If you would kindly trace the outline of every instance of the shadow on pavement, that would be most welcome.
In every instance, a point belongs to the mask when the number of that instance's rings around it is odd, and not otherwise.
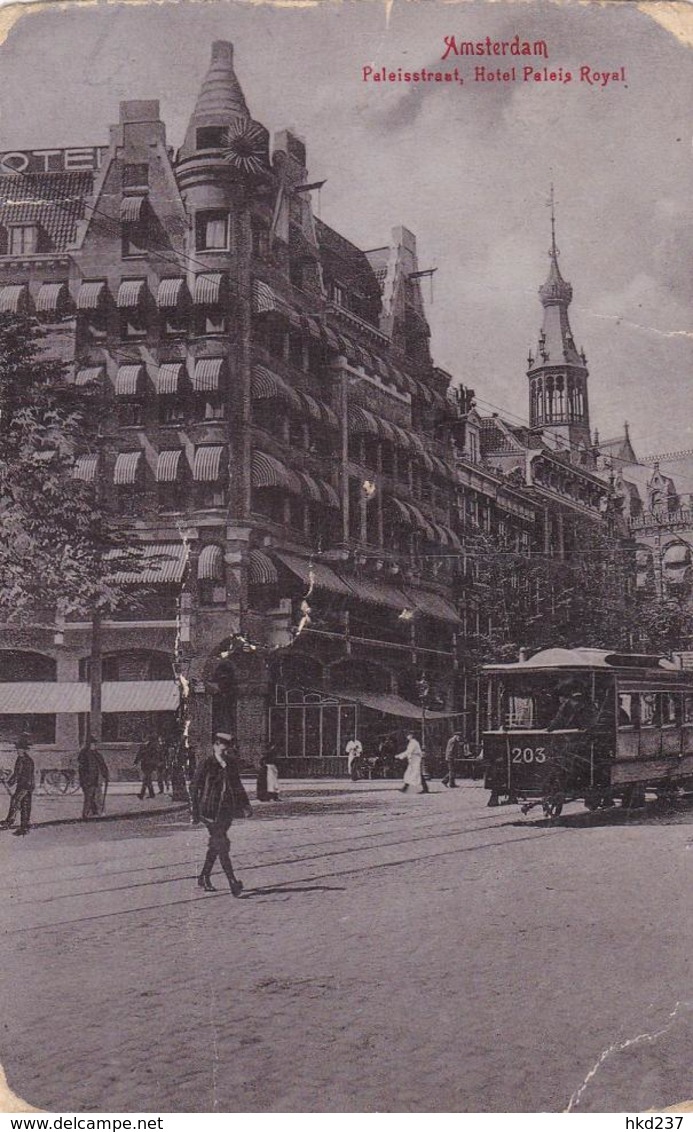
[[[693,796],[678,799],[672,803],[665,803],[654,800],[646,803],[645,807],[630,809],[618,805],[611,808],[592,812],[585,810],[575,813],[570,813],[551,819],[540,817],[533,819],[529,816],[506,821],[498,824],[525,828],[528,824],[535,827],[577,829],[623,825],[658,826],[662,825],[687,824],[693,822]]]

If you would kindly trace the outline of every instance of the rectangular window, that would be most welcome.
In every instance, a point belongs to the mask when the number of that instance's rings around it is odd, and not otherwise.
[[[167,337],[179,337],[187,334],[188,330],[188,317],[187,312],[182,306],[167,310],[164,322],[164,332]]]
[[[8,251],[10,255],[28,255],[35,254],[38,250],[38,225],[16,225],[9,227],[9,244]]]
[[[656,726],[658,721],[657,716],[657,697],[656,693],[641,693],[639,699],[639,714],[641,727],[649,727]]]
[[[121,338],[140,338],[145,336],[147,332],[146,318],[143,311],[139,308],[133,308],[121,313]]]
[[[122,222],[121,226],[122,244],[122,258],[128,258],[137,257],[145,255],[147,250],[147,225],[142,221],[135,221],[133,222]]]
[[[225,404],[220,394],[216,393],[206,393],[202,402],[202,411],[200,415],[207,420],[221,420],[225,418]]]
[[[204,483],[197,485],[196,492],[196,502],[198,507],[203,508],[220,507],[226,505],[226,490],[220,483]]]
[[[226,333],[228,326],[226,314],[219,308],[210,308],[205,312],[204,319],[204,333],[209,335]]]
[[[177,482],[173,483],[159,484],[157,493],[159,509],[163,511],[179,511],[183,510],[184,504],[184,488],[182,483]]]
[[[198,589],[200,604],[205,606],[216,605],[224,605],[226,602],[226,587],[214,580],[204,580],[199,582]]]
[[[684,697],[684,701],[683,718],[685,723],[693,723],[693,693],[687,693]]]
[[[335,304],[345,308],[347,307],[347,293],[345,288],[340,284],[333,281],[329,287],[329,298]]]
[[[215,250],[226,251],[229,246],[229,213],[222,211],[217,210],[206,212],[201,212],[196,215],[196,251]]]
[[[117,406],[118,422],[121,427],[127,427],[141,425],[143,421],[143,407],[140,401],[124,401]]]
[[[159,398],[158,415],[160,424],[168,424],[179,423],[183,421],[185,417],[185,411],[183,403],[181,399],[175,396],[164,396]]]
[[[122,184],[124,188],[144,187],[148,186],[149,180],[149,166],[145,163],[138,163],[134,164],[125,164],[123,168]]]
[[[266,226],[257,225],[253,225],[252,230],[252,253],[255,258],[262,259],[266,259],[269,254],[269,234]]]

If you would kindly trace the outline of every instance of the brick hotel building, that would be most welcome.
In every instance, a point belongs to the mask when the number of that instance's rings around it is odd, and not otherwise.
[[[214,726],[235,731],[244,762],[254,763],[269,736],[296,773],[341,773],[345,741],[357,728],[367,742],[420,716],[417,681],[424,675],[436,697],[429,725],[447,733],[454,711],[472,738],[471,693],[466,676],[466,644],[484,625],[484,591],[464,550],[479,533],[493,534],[513,549],[562,557],[574,547],[580,524],[603,524],[611,493],[590,445],[586,364],[573,343],[567,312],[572,292],[559,273],[554,243],[549,276],[540,294],[545,316],[538,351],[529,361],[530,429],[478,414],[468,393],[432,361],[415,237],[398,227],[384,246],[364,252],[313,214],[305,144],[288,130],[274,138],[252,118],[234,70],[232,44],[217,42],[180,150],[171,152],[157,101],[123,102],[108,147],[5,153],[0,178],[0,310],[32,312],[48,333],[48,350],[70,364],[71,381],[98,382],[103,399],[104,447],[78,455],[75,475],[101,481],[101,492],[152,556],[140,579],[147,588],[146,607],[104,623],[103,741],[113,766],[130,764],[135,743],[172,720],[180,690],[171,673],[174,652],[191,691],[192,743],[203,750]],[[53,767],[73,755],[87,726],[90,626],[71,622],[28,629],[0,627],[0,737],[8,744],[23,724],[33,735],[40,764]]]

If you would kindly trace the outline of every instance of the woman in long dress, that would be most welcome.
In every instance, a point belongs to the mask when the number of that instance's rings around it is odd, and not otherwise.
[[[396,755],[396,759],[407,759],[407,765],[404,775],[401,791],[405,792],[411,787],[418,786],[422,793],[427,792],[423,787],[422,767],[423,751],[414,733],[407,733],[407,744],[406,749]]]

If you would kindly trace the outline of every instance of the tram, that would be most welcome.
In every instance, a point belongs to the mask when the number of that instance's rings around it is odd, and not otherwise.
[[[514,663],[485,666],[487,725],[483,738],[486,788],[490,791],[489,805],[498,804],[501,797],[523,804],[524,813],[539,803],[548,817],[558,816],[565,802],[581,799],[589,810],[613,805],[616,800],[629,807],[643,804],[646,790],[654,790],[660,798],[676,794],[680,788],[693,789],[693,674],[663,656],[628,654],[588,648],[551,648]]]

